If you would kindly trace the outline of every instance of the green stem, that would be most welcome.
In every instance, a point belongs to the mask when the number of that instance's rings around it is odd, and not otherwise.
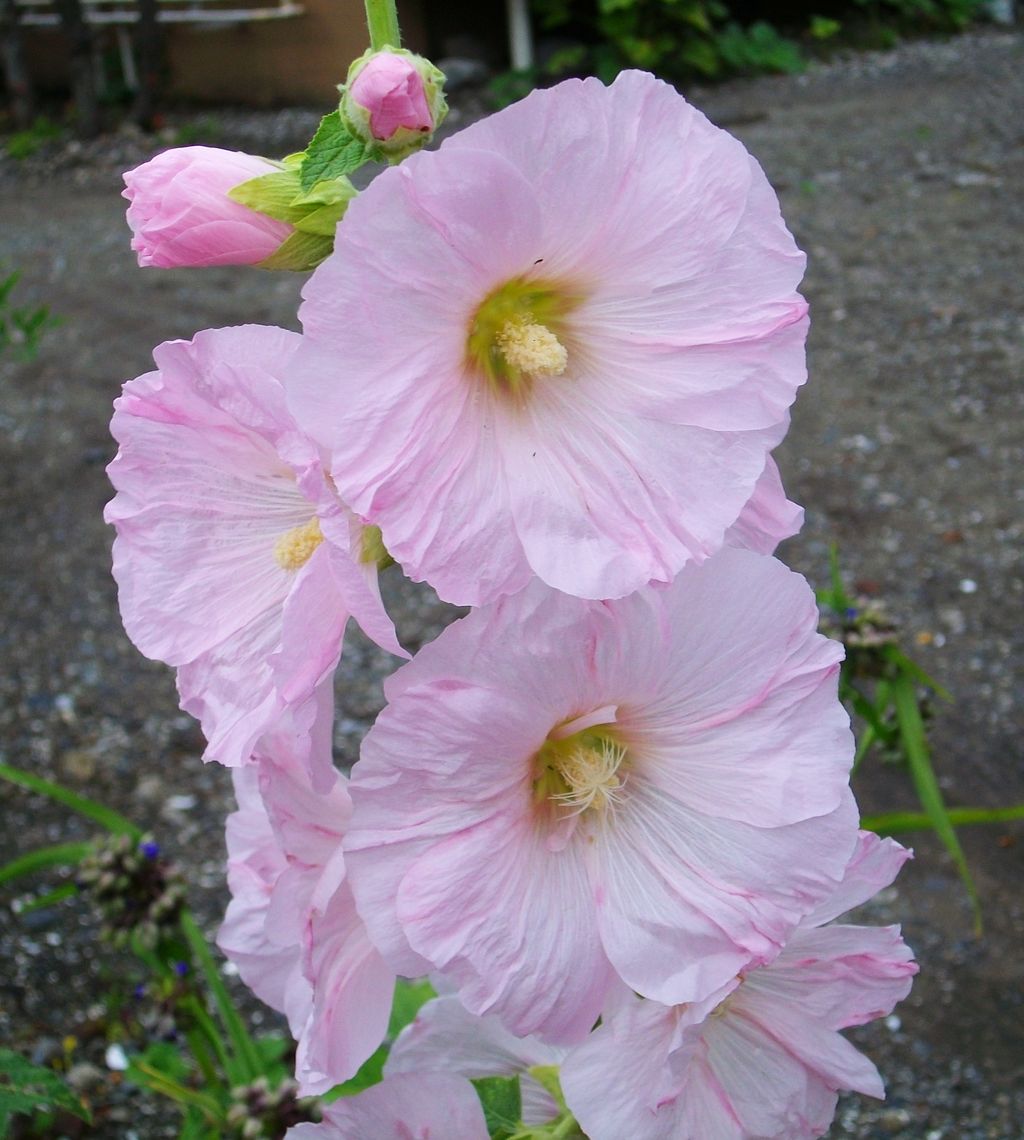
[[[365,0],[366,17],[372,50],[379,51],[386,47],[401,48],[401,40],[395,0]]]

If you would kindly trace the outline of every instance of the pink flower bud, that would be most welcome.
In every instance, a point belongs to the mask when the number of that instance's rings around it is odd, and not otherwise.
[[[244,182],[281,169],[271,161],[242,153],[200,146],[170,149],[123,175],[126,187],[122,194],[129,202],[126,219],[133,232],[131,246],[138,254],[139,265],[164,268],[257,263],[272,255],[293,231],[293,226],[243,206],[228,197],[228,192]]]
[[[426,133],[432,132],[436,124],[432,113],[424,80],[412,57],[383,51],[371,56],[359,70],[350,84],[348,90],[351,101],[369,113],[370,134],[382,143],[388,141],[401,129]]]

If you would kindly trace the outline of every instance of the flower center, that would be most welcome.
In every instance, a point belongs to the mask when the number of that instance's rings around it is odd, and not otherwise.
[[[306,523],[287,530],[277,538],[274,548],[274,556],[279,566],[286,571],[298,570],[309,560],[323,539],[318,519],[314,517]]]
[[[494,338],[507,366],[532,379],[540,376],[557,375],[564,373],[568,360],[568,352],[554,333],[546,326],[530,322],[521,317],[505,321]]]
[[[495,290],[483,301],[472,319],[467,340],[467,357],[472,370],[483,375],[495,390],[505,395],[524,396],[538,378],[564,374],[570,357],[565,342],[567,335],[566,318],[580,300],[563,286],[517,278],[507,282]]]
[[[589,811],[601,814],[621,800],[624,784],[623,765],[627,758],[627,748],[613,736],[606,725],[593,729],[589,728],[563,739],[549,739],[542,747],[535,761],[534,795],[537,802],[547,801],[567,807],[574,816]]]

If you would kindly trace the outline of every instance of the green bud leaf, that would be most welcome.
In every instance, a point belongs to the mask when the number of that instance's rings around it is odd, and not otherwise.
[[[294,223],[301,218],[306,211],[293,203],[300,190],[299,179],[296,172],[282,170],[254,178],[238,185],[228,192],[228,197],[241,205],[280,221]]]
[[[318,182],[336,179],[352,172],[375,156],[374,150],[364,141],[354,136],[343,122],[339,111],[334,111],[324,117],[307,150],[300,169],[301,188],[308,191]]]
[[[272,255],[257,264],[261,268],[274,270],[307,271],[317,267],[333,250],[333,228],[329,236],[305,232],[297,228]]]
[[[555,1065],[532,1065],[528,1070],[529,1075],[541,1085],[553,1098],[562,1110],[566,1110],[565,1100],[560,1085],[559,1068]]]
[[[521,1091],[518,1076],[478,1078],[472,1081],[482,1105],[486,1124],[492,1140],[503,1140],[514,1135],[518,1131],[522,1114]]]

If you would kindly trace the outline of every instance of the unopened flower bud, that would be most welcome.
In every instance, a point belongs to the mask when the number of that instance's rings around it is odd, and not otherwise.
[[[387,49],[377,52],[369,51],[351,65],[341,104],[341,115],[354,134],[386,152],[393,159],[403,157],[426,143],[447,113],[447,105],[443,93],[444,75],[426,59],[402,49]]]
[[[125,174],[123,196],[130,202],[126,217],[133,232],[132,247],[141,265],[165,268],[235,264],[257,264],[272,256],[293,232],[292,226],[232,200],[228,191],[257,177],[279,171],[282,167],[264,158],[210,147],[193,146],[168,150]]]

